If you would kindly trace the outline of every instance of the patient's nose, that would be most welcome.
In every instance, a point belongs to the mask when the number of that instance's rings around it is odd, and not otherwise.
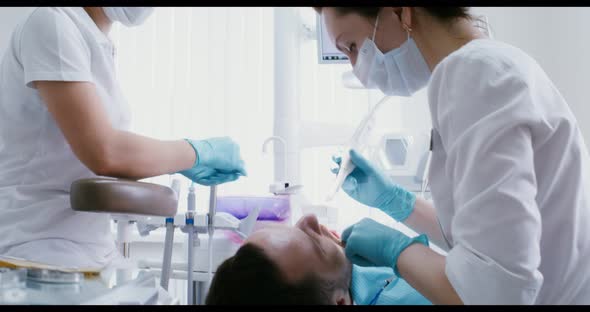
[[[320,226],[318,220],[316,216],[312,214],[308,214],[310,215],[306,215],[300,219],[296,226],[303,230],[304,229],[310,229],[315,232],[321,235],[321,231]]]

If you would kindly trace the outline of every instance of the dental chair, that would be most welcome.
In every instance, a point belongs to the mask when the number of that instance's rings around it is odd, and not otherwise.
[[[176,215],[178,204],[178,192],[169,187],[156,184],[135,181],[102,177],[78,180],[71,184],[70,193],[70,203],[73,210],[82,212],[101,213],[108,213],[117,225],[117,248],[124,259],[130,259],[131,234],[133,229],[133,225],[151,217],[159,217],[170,218]],[[122,270],[117,270],[117,284],[122,284],[131,279],[131,270]]]
[[[79,305],[115,305],[174,304],[174,300],[168,293],[158,286],[155,273],[148,271],[141,271],[132,279],[132,274],[134,269],[131,265],[130,252],[130,240],[133,223],[154,219],[149,228],[157,228],[157,221],[176,216],[178,204],[178,192],[169,187],[148,183],[108,178],[76,180],[71,186],[70,193],[71,207],[77,211],[91,213],[109,213],[117,223],[117,234],[118,248],[124,260],[123,264],[107,268],[92,269],[90,273],[81,268],[68,268],[31,262],[24,259],[6,257],[2,258],[7,265],[0,267],[0,306],[4,304],[23,305],[52,305],[56,304]],[[103,273],[108,272],[116,268],[117,283],[115,287],[110,286],[111,282],[104,279]],[[169,257],[171,246],[165,251],[164,260]]]
[[[140,234],[144,237],[157,228],[165,228],[166,232],[163,257],[160,274],[160,286],[167,291],[172,269],[172,251],[175,228],[180,228],[182,232],[188,235],[188,247],[186,268],[187,290],[187,301],[189,305],[203,303],[202,295],[197,298],[197,292],[194,285],[199,285],[193,277],[194,266],[194,247],[199,245],[198,233],[207,233],[211,239],[215,229],[230,230],[244,238],[248,236],[253,229],[259,213],[259,209],[253,209],[246,218],[240,220],[230,214],[223,212],[216,213],[216,204],[217,190],[216,186],[211,187],[209,213],[198,215],[196,212],[193,185],[189,190],[188,208],[186,213],[177,213],[180,190],[180,181],[173,180],[171,187],[150,183],[119,179],[101,177],[76,181],[71,185],[70,194],[71,207],[74,211],[93,213],[109,213],[117,225],[117,247],[124,259],[130,259],[131,234],[135,223]],[[117,285],[129,283],[132,279],[132,270],[127,268],[117,269]]]

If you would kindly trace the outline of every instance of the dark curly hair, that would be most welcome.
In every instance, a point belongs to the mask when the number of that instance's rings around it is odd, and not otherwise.
[[[286,279],[278,266],[266,255],[262,249],[250,243],[246,243],[238,249],[235,255],[227,259],[218,267],[213,279],[205,301],[205,305],[291,305],[295,304],[308,305],[324,305],[331,304],[332,293],[340,286],[334,281],[321,280],[318,276],[310,275],[296,283],[289,283]]]
[[[469,7],[458,7],[436,6],[430,7],[419,7],[430,15],[440,20],[445,22],[449,22],[459,18],[464,18],[471,19],[472,17],[469,12]],[[343,15],[354,13],[367,18],[376,18],[381,8],[382,7],[334,7],[334,8],[338,14]],[[314,7],[314,8],[320,14],[323,7]]]

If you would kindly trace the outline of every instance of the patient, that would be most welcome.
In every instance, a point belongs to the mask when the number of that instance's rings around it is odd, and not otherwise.
[[[334,304],[344,305],[355,304],[361,305],[374,304],[384,305],[401,304],[431,304],[427,300],[402,279],[396,277],[391,268],[362,267],[351,264],[346,257],[338,237],[318,222],[314,215],[307,215],[299,220],[295,227],[278,224],[268,226],[252,233],[236,253],[219,266],[213,280],[206,299],[206,304]],[[386,279],[392,279],[382,292],[378,293],[386,284]]]

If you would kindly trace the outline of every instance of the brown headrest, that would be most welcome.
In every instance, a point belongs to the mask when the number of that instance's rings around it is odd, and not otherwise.
[[[100,177],[102,178],[81,179],[72,183],[70,190],[70,202],[73,210],[87,212],[101,212],[106,213],[129,214],[170,217],[176,214],[178,203],[177,195],[175,191],[169,187],[156,184],[128,180]]]

